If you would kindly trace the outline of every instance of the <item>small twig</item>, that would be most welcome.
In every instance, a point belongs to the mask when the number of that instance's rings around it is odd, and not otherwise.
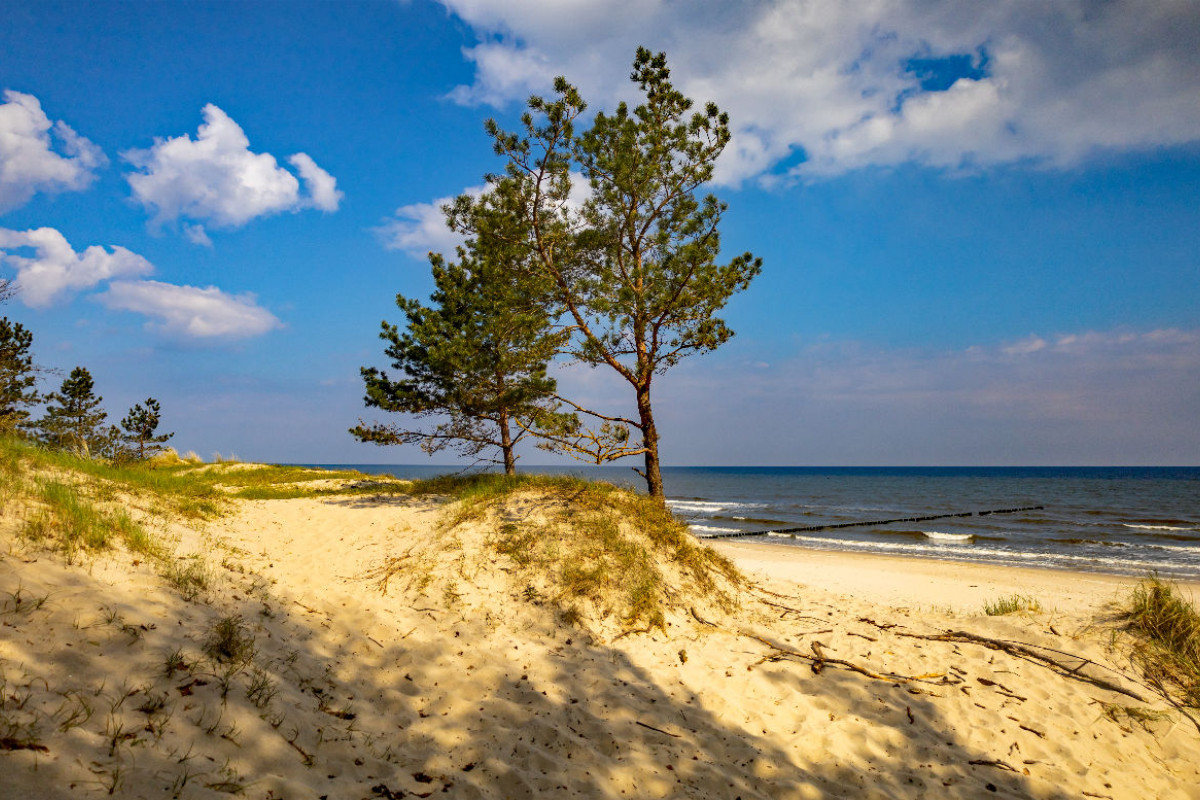
[[[639,720],[635,720],[635,723],[640,726],[663,734],[675,738],[682,738],[680,735],[672,733],[657,727],[650,725]]]
[[[1019,770],[1003,761],[998,759],[990,760],[981,759],[977,760],[972,760],[968,762],[971,765],[989,766],[1021,774]]]

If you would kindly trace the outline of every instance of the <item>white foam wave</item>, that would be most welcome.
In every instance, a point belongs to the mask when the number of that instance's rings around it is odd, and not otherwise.
[[[923,535],[932,540],[953,543],[968,543],[974,540],[974,534],[957,534],[934,531],[922,531]]]
[[[1124,524],[1124,527],[1135,529],[1146,530],[1174,531],[1189,532],[1196,531],[1198,528],[1191,527],[1160,525],[1128,524]]]
[[[1106,557],[1017,550],[980,546],[969,549],[971,559],[993,559],[998,561],[1052,563],[1069,568],[1074,565],[1084,568],[1106,567],[1143,572],[1156,569],[1162,570],[1180,566],[1180,562],[1200,563],[1200,548],[1185,547],[1171,548],[1183,559],[1172,558],[1168,561],[1154,561],[1145,559]],[[959,552],[936,544],[918,544],[887,542],[870,542],[800,535],[791,537],[799,544],[836,550],[887,551],[903,554],[939,556],[945,557],[948,552]]]
[[[745,503],[740,503],[732,501],[721,502],[715,501],[679,500],[667,499],[667,505],[676,512],[710,515],[722,511],[765,507],[765,504]]]
[[[700,538],[710,538],[716,535],[722,535],[739,532],[736,529],[699,525],[689,525],[689,530]]]

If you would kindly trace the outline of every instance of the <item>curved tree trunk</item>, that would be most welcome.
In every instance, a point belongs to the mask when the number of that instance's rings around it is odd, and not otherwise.
[[[659,460],[658,445],[659,438],[653,417],[650,399],[649,386],[639,388],[637,395],[637,401],[640,418],[640,428],[643,437],[645,468],[641,473],[647,483],[647,488],[649,496],[662,499],[664,494]]]

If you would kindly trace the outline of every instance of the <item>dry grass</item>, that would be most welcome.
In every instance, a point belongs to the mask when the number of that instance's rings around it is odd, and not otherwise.
[[[1177,696],[1180,702],[1190,707],[1200,707],[1200,616],[1192,603],[1182,597],[1174,585],[1151,575],[1139,583],[1133,592],[1124,615],[1126,629],[1138,640],[1135,655],[1149,679]]]
[[[999,598],[993,601],[985,602],[984,613],[989,616],[1000,616],[1023,612],[1038,613],[1042,611],[1040,604],[1035,598],[1015,594],[1010,596]]]
[[[713,605],[730,611],[736,603],[736,591],[745,581],[731,561],[697,542],[661,503],[611,485],[561,477],[485,475],[451,481],[441,478],[439,490],[460,499],[448,512],[443,525],[447,531],[473,522],[492,529],[487,546],[513,564],[512,575],[525,602],[551,605],[565,622],[578,625],[617,623],[624,631],[665,629],[670,613],[686,613],[693,604]]]

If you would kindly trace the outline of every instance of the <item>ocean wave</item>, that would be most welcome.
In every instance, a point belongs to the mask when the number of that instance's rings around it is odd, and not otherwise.
[[[725,535],[740,532],[736,529],[699,525],[689,525],[689,530],[694,534],[700,538],[711,538],[714,536]]]
[[[763,508],[765,504],[730,501],[675,500],[669,498],[666,502],[669,507],[676,512],[696,514],[713,515],[718,512],[744,509]]]
[[[969,543],[974,539],[974,534],[958,534],[933,531],[922,531],[921,533],[926,537],[932,540],[953,543]]]
[[[837,550],[886,552],[901,555],[925,555],[943,558],[952,553],[969,554],[969,561],[986,560],[1002,563],[1019,564],[1029,563],[1038,566],[1051,563],[1065,568],[1084,569],[1104,568],[1126,572],[1142,573],[1157,569],[1165,573],[1177,571],[1181,567],[1192,573],[1200,566],[1200,548],[1167,548],[1185,557],[1186,563],[1179,563],[1177,557],[1162,561],[1136,557],[1111,557],[979,546],[964,550],[931,544],[922,544],[902,542],[873,542],[789,534],[774,534],[791,538],[796,544]]]
[[[1180,532],[1197,531],[1198,529],[1194,527],[1187,527],[1167,525],[1133,524],[1126,523],[1122,526],[1129,528],[1143,530],[1168,531],[1176,531]]]

